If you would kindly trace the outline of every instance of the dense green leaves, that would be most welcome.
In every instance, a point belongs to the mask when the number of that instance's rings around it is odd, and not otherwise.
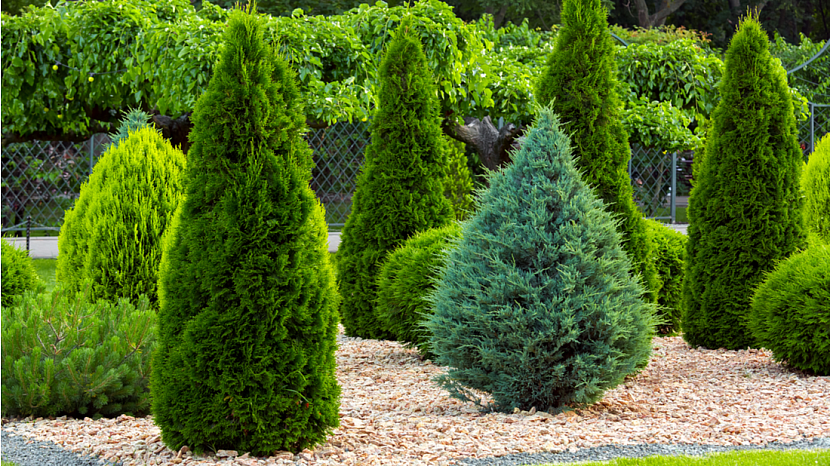
[[[435,291],[429,298],[435,313],[426,322],[437,364],[451,368],[437,380],[454,398],[481,403],[479,390],[492,395],[493,408],[510,412],[513,408],[547,410],[589,403],[600,399],[604,391],[618,385],[624,377],[649,360],[654,320],[652,305],[644,303],[642,285],[631,273],[631,263],[621,247],[615,220],[578,172],[569,140],[551,109],[543,109],[509,166],[489,175],[489,187],[481,193],[477,211],[462,227],[461,239],[449,249],[443,261]]]
[[[346,334],[367,338],[392,338],[375,314],[374,308],[377,297],[377,279],[383,259],[392,251],[415,233],[450,223],[453,219],[453,208],[444,194],[448,149],[441,130],[437,92],[428,60],[421,45],[415,18],[407,17],[398,29],[381,65],[381,83],[378,108],[372,121],[372,141],[366,152],[366,160],[358,180],[351,213],[346,222],[338,255],[338,280],[343,298],[341,313]]]
[[[150,356],[155,346],[155,331],[156,315],[143,295],[135,305],[124,298],[112,303],[102,300],[95,302],[89,298],[88,289],[75,293],[59,289],[53,293],[41,294],[27,292],[16,306],[4,306],[2,310],[2,412],[4,416],[28,416],[39,417],[69,415],[81,417],[116,416],[120,414],[146,415],[150,408]]]
[[[802,176],[801,186],[804,191],[804,221],[808,236],[812,242],[818,242],[830,245],[830,135],[825,135],[817,144],[815,150],[811,155]]]
[[[653,263],[650,259],[650,247],[643,218],[634,201],[628,170],[631,153],[627,133],[621,122],[622,102],[618,93],[617,70],[613,40],[608,31],[605,11],[599,0],[565,0],[562,13],[563,24],[553,52],[549,57],[545,73],[538,82],[536,97],[541,104],[550,105],[566,122],[566,130],[572,139],[578,166],[599,197],[620,220],[619,229],[624,238],[623,246],[643,279],[646,287],[655,299],[658,286]]]
[[[724,77],[719,88],[721,99],[713,114],[704,159],[691,195],[688,213],[690,221],[685,280],[683,313],[681,321],[684,339],[693,346],[734,349],[745,348],[756,343],[746,324],[752,293],[766,273],[804,244],[802,209],[803,201],[799,186],[802,158],[798,143],[793,104],[781,63],[770,55],[768,38],[754,17],[744,19],[727,52]]]
[[[338,424],[339,392],[335,371],[338,293],[328,253],[324,210],[309,187],[312,166],[311,151],[302,137],[306,130],[302,97],[295,82],[294,73],[266,42],[261,18],[235,10],[223,35],[224,45],[206,92],[197,101],[184,181],[187,196],[174,219],[172,234],[167,236],[159,279],[159,344],[153,358],[153,413],[165,443],[175,450],[186,444],[195,451],[230,449],[264,455],[279,450],[300,451],[323,441]]]
[[[772,350],[775,359],[797,369],[825,376],[830,375],[830,244],[815,244],[779,263],[762,281],[752,297],[748,326],[759,346]]]
[[[172,222],[173,216],[183,197],[182,173],[185,167],[185,156],[179,149],[175,149],[154,128],[144,127],[133,133],[126,139],[110,146],[97,163],[87,183],[82,185],[79,197],[72,208],[66,212],[58,241],[57,278],[72,292],[80,291],[88,281],[91,285],[90,298],[114,301],[121,296],[135,302],[145,294],[153,308],[157,307],[157,290],[158,272],[162,254],[162,238]]]
[[[34,268],[32,261],[27,251],[19,249],[4,239],[0,239],[0,259],[2,263],[0,270],[2,270],[2,290],[0,293],[0,299],[2,299],[2,307],[10,306],[16,298],[22,295],[27,291],[39,291],[43,285]]]

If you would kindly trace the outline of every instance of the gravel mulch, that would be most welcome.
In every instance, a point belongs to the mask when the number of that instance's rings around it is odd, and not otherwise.
[[[195,457],[187,448],[172,452],[161,443],[159,430],[149,418],[120,417],[116,419],[3,420],[4,431],[39,441],[51,441],[71,451],[129,465],[160,464],[206,465],[213,464],[250,466],[292,463],[315,465],[393,465],[448,464],[460,460],[524,453],[569,452],[600,446],[653,444],[737,446],[784,444],[830,438],[830,377],[817,377],[795,372],[774,362],[768,350],[725,351],[692,349],[679,337],[655,338],[652,360],[644,371],[607,393],[602,401],[590,407],[556,415],[543,412],[481,413],[474,405],[449,398],[431,379],[445,369],[421,360],[416,352],[393,342],[349,338],[339,336],[338,377],[342,386],[341,425],[325,444],[296,455],[286,452],[263,458],[250,457],[243,452],[223,451]]]

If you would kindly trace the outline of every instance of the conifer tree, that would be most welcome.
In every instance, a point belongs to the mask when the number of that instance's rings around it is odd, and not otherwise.
[[[618,94],[617,67],[614,56],[614,46],[607,22],[607,13],[600,0],[565,0],[561,15],[562,25],[553,51],[548,60],[546,69],[537,86],[536,99],[542,105],[550,105],[561,118],[572,141],[577,165],[586,181],[620,221],[619,228],[623,236],[623,248],[631,257],[635,270],[641,274],[648,291],[654,300],[659,286],[656,270],[650,258],[650,245],[644,220],[634,201],[632,188],[627,169],[631,154],[628,137],[621,121],[622,102]]]
[[[312,153],[302,137],[306,125],[301,98],[292,69],[263,40],[263,26],[252,5],[244,11],[233,11],[223,36],[224,46],[207,90],[196,103],[185,179],[186,199],[174,218],[173,233],[167,236],[160,273],[159,341],[152,365],[153,412],[165,443],[175,450],[185,444],[195,451],[229,449],[263,455],[279,450],[300,451],[323,441],[338,423],[339,393],[335,372],[338,294],[326,246],[327,234],[323,208],[310,188]]]
[[[714,112],[703,164],[690,198],[688,213],[690,219],[681,323],[684,338],[690,345],[711,348],[739,349],[754,345],[754,338],[746,325],[753,291],[778,262],[786,258],[804,244],[802,201],[799,187],[802,157],[798,144],[793,106],[784,69],[770,54],[768,38],[755,17],[750,16],[742,20],[726,54],[724,75],[719,88],[720,100]]]
[[[592,403],[649,359],[655,322],[654,305],[643,301],[644,287],[630,274],[631,262],[620,246],[621,237],[612,215],[581,177],[574,163],[569,140],[549,107],[539,113],[520,150],[513,155],[511,164],[489,176],[489,187],[481,193],[477,211],[462,227],[461,239],[448,252],[439,273],[435,291],[429,298],[435,311],[426,322],[437,364],[451,367],[438,381],[453,397],[478,402],[477,389],[492,394],[495,409],[511,412],[514,408],[546,410],[559,409],[569,403]]]
[[[817,144],[814,151],[811,155],[802,175],[801,184],[804,194],[804,215],[805,229],[811,244],[825,244],[830,245],[830,134],[826,134]]]
[[[450,202],[444,195],[444,172],[447,161],[446,145],[442,139],[436,88],[417,33],[410,18],[404,18],[381,64],[379,105],[372,123],[372,144],[367,148],[363,170],[359,177],[350,215],[346,222],[338,255],[338,279],[343,300],[341,310],[343,325],[348,335],[369,338],[392,338],[373,311],[377,295],[377,279],[382,261],[386,255],[415,233],[450,223],[454,216]]]

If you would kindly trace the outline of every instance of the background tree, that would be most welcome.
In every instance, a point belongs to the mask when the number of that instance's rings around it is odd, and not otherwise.
[[[455,398],[480,403],[479,389],[492,395],[495,409],[510,412],[515,408],[544,410],[559,409],[569,403],[578,405],[594,402],[649,358],[654,327],[653,305],[643,302],[644,287],[631,274],[631,262],[620,246],[621,238],[612,215],[579,173],[568,137],[550,108],[544,108],[507,168],[489,175],[489,187],[482,192],[476,213],[462,225],[461,239],[454,244],[443,259],[435,292],[428,298],[435,311],[426,322],[436,363],[451,369],[437,380]]]
[[[392,338],[375,315],[374,308],[377,295],[377,278],[382,260],[394,249],[415,233],[450,223],[454,217],[451,205],[444,195],[443,171],[447,161],[447,148],[442,138],[435,85],[411,17],[406,17],[398,29],[381,65],[381,86],[378,105],[371,127],[372,144],[367,148],[363,170],[358,179],[351,212],[342,231],[342,241],[338,254],[338,279],[343,297],[341,313],[346,334],[367,338]]]
[[[754,345],[755,340],[745,325],[753,290],[773,267],[804,244],[801,194],[799,185],[802,161],[792,104],[784,69],[769,53],[769,42],[756,17],[750,16],[743,20],[727,51],[724,76],[720,85],[721,100],[714,111],[703,163],[691,194],[688,212],[690,222],[681,324],[684,338],[690,345],[711,348],[739,349]]]
[[[322,442],[338,423],[339,389],[335,375],[338,294],[326,246],[327,238],[323,209],[309,187],[312,162],[310,150],[302,135],[305,130],[302,99],[289,66],[263,41],[263,25],[250,8],[245,12],[233,11],[224,37],[225,45],[206,93],[197,101],[185,180],[187,197],[174,219],[173,234],[167,237],[160,275],[159,343],[152,364],[153,413],[166,444],[175,449],[187,444],[195,451],[230,449],[265,455],[278,450],[298,451]]]
[[[546,69],[538,84],[536,96],[541,104],[550,104],[566,123],[566,130],[571,136],[578,166],[583,173],[588,184],[594,188],[607,207],[620,219],[619,228],[624,238],[623,247],[630,256],[636,271],[642,275],[646,287],[655,298],[658,286],[654,264],[650,259],[650,247],[644,220],[635,203],[627,168],[631,155],[627,134],[621,123],[622,102],[617,92],[618,87],[613,40],[609,33],[605,10],[599,0],[565,0],[562,13],[563,24],[553,52],[549,57]]]

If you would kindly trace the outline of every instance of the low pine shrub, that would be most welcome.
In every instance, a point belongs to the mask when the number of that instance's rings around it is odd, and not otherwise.
[[[154,346],[155,312],[151,310],[147,297],[139,297],[137,306],[123,298],[114,303],[102,300],[92,302],[88,288],[77,294],[63,290],[41,294],[27,292],[16,305],[2,308],[2,416],[29,416],[40,417],[66,415],[98,417],[124,414],[139,415],[148,414],[150,406],[149,380],[151,352]]]
[[[830,244],[830,135],[825,135],[816,146],[815,150],[811,155],[802,176],[801,184],[804,191],[804,220],[806,229],[811,242],[817,241],[824,244]]]
[[[461,229],[458,224],[454,223],[449,225],[428,230],[412,237],[390,255],[381,267],[378,283],[378,297],[375,311],[379,320],[383,323],[385,330],[393,334],[397,341],[409,344],[418,348],[419,352],[426,357],[430,357],[429,344],[429,335],[422,324],[432,311],[432,306],[424,299],[434,288],[434,283],[443,258],[442,252],[452,241],[460,236]]]
[[[185,156],[152,128],[143,127],[118,144],[112,144],[97,163],[87,184],[82,185],[80,195],[72,209],[67,211],[58,242],[57,279],[74,291],[79,291],[87,280],[92,283],[92,299],[103,298],[111,301],[124,297],[136,302],[141,294],[147,295],[153,307],[157,306],[158,269],[161,258],[161,239],[183,195],[181,175],[185,165]]]
[[[3,238],[0,242],[0,255],[2,275],[2,288],[0,298],[2,301],[2,307],[10,306],[17,297],[30,290],[37,291],[41,290],[43,285],[34,268],[32,261],[27,252],[16,247],[10,244]]]
[[[772,351],[775,359],[798,369],[824,376],[830,375],[830,245],[815,244],[781,262],[765,279],[756,290],[752,300],[748,325],[759,345]]]
[[[658,326],[658,331],[663,334],[674,334],[680,330],[680,317],[682,309],[682,290],[687,236],[654,220],[646,220],[652,251],[652,256],[655,262],[658,275],[659,288],[658,293],[658,319],[662,321]]]
[[[654,305],[644,301],[644,288],[632,273],[632,263],[620,245],[622,234],[617,231],[614,217],[580,175],[568,139],[551,109],[542,109],[519,151],[513,155],[513,162],[501,171],[489,174],[489,188],[482,191],[476,213],[462,225],[461,239],[444,260],[434,292],[428,297],[435,311],[426,322],[436,363],[451,368],[436,380],[456,398],[480,403],[474,389],[492,394],[495,409],[559,409],[567,404],[587,404],[595,401],[649,359],[654,328]]]

